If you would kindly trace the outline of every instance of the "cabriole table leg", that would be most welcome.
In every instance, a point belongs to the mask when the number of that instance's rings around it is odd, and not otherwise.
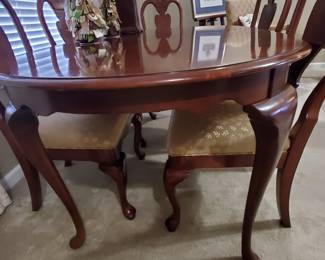
[[[276,168],[279,159],[285,142],[288,136],[292,124],[297,103],[297,96],[295,88],[289,87],[281,93],[268,100],[252,105],[244,107],[245,112],[248,113],[256,138],[256,155],[248,193],[243,224],[242,241],[242,255],[244,260],[256,260],[260,259],[254,252],[251,247],[252,229],[259,206],[271,176]]]
[[[56,193],[68,211],[73,221],[76,230],[76,234],[70,241],[70,247],[74,249],[80,248],[83,244],[85,240],[85,229],[80,214],[68,190],[53,163],[48,157],[39,135],[38,128],[39,123],[36,115],[27,107],[23,107],[17,110],[11,105],[9,105],[6,110],[6,120],[8,125],[27,158],[43,176]]]

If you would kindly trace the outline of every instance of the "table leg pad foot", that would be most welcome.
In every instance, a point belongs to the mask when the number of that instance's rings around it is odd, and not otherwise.
[[[166,227],[169,232],[175,232],[177,229],[179,225],[179,221],[175,218],[172,216],[170,217],[167,219],[166,218],[165,225]]]
[[[85,235],[81,234],[79,234],[75,235],[70,241],[69,244],[72,249],[79,249],[84,243],[85,239]]]
[[[130,205],[128,205],[123,209],[123,213],[125,217],[129,220],[133,220],[136,216],[136,210],[133,206],[129,204]]]
[[[261,260],[261,259],[258,255],[253,252],[250,252],[244,255],[243,256],[243,260]]]

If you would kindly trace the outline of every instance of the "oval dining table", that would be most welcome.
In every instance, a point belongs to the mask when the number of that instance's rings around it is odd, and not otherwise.
[[[243,110],[248,114],[256,136],[256,155],[250,183],[243,222],[242,239],[242,255],[245,260],[259,259],[252,249],[251,242],[253,226],[257,212],[270,178],[276,166],[293,120],[297,101],[296,89],[287,84],[290,65],[294,62],[307,56],[311,50],[310,45],[294,35],[285,34],[235,26],[223,27],[189,27],[174,31],[170,37],[164,37],[152,30],[132,35],[126,35],[105,41],[77,47],[74,43],[68,43],[37,51],[26,50],[27,53],[16,57],[15,61],[9,57],[1,57],[0,83],[6,90],[11,101],[6,110],[6,121],[29,161],[45,178],[62,201],[72,218],[77,233],[70,241],[74,248],[81,247],[85,239],[85,231],[82,219],[74,202],[57,169],[47,155],[38,132],[38,115],[45,116],[58,112],[82,114],[125,113],[137,113],[151,111],[176,110],[185,110],[204,115],[205,111],[219,103],[228,100],[234,100],[243,106]]]

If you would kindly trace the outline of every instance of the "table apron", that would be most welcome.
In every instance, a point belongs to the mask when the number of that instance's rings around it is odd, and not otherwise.
[[[282,66],[261,72],[233,78],[221,79],[183,85],[165,85],[161,86],[144,88],[99,90],[71,90],[67,91],[53,90],[47,90],[46,88],[22,87],[5,86],[10,99],[13,104],[17,109],[23,106],[26,106],[33,110],[36,114],[45,116],[57,112],[88,114],[111,113],[109,112],[124,113],[131,113],[151,111],[160,111],[173,109],[182,110],[186,110],[200,113],[225,100],[234,100],[243,105],[249,105],[271,97],[282,91],[286,85],[288,75],[289,65],[282,65]]]

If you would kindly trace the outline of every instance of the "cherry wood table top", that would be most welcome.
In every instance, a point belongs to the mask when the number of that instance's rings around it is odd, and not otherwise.
[[[144,33],[123,36],[119,39],[113,39],[94,44],[76,47],[72,44],[57,45],[30,53],[17,56],[15,61],[9,57],[2,58],[0,69],[0,80],[5,86],[26,87],[67,90],[88,90],[133,88],[192,83],[234,77],[269,69],[279,65],[289,64],[307,55],[310,51],[310,45],[294,35],[289,35],[238,26],[220,27],[190,27],[181,30],[173,29],[173,33],[167,38],[153,30],[148,30]]]

